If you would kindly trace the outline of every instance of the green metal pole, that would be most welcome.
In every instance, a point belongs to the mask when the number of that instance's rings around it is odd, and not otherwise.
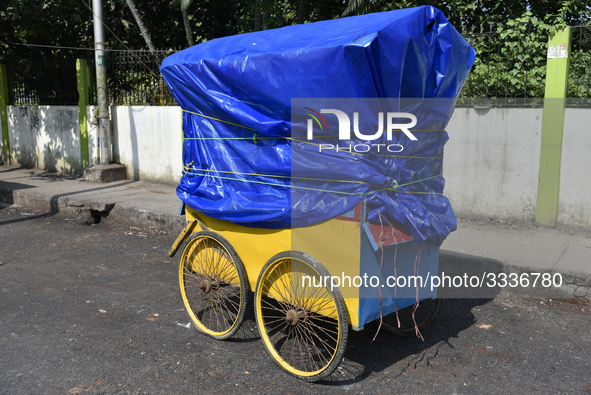
[[[79,115],[80,143],[81,164],[83,169],[89,167],[89,151],[88,128],[88,116],[87,116],[89,97],[89,71],[87,61],[83,59],[76,59],[77,87],[79,95],[79,103],[78,101]]]
[[[8,123],[7,106],[9,102],[8,91],[8,79],[7,70],[5,65],[0,65],[0,117],[2,133],[2,155],[4,162],[8,164],[11,160],[10,155],[9,134],[8,127]]]
[[[550,34],[548,45],[548,53],[544,104],[542,120],[541,148],[536,211],[536,224],[551,227],[556,226],[558,216],[560,181],[561,159],[565,110],[565,101],[567,89],[571,40],[570,39],[570,27]]]

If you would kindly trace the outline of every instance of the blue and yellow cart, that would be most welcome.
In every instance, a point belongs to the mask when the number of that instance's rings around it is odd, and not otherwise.
[[[307,381],[315,381],[329,376],[341,362],[346,347],[349,328],[360,331],[371,321],[378,320],[384,330],[405,336],[418,333],[432,322],[440,308],[436,289],[431,289],[428,282],[412,284],[396,283],[393,279],[426,278],[438,273],[439,247],[427,242],[419,247],[410,236],[388,224],[371,223],[366,220],[366,204],[360,204],[352,211],[312,226],[293,229],[267,229],[246,227],[206,216],[188,207],[185,212],[188,224],[173,245],[170,255],[174,254],[186,239],[179,267],[179,279],[182,298],[190,318],[199,331],[216,339],[228,339],[235,335],[243,321],[253,291],[256,322],[263,342],[274,360],[286,371]]]
[[[183,246],[179,272],[180,288],[185,307],[198,330],[216,339],[227,339],[237,334],[253,292],[256,322],[267,350],[284,370],[305,380],[314,381],[330,376],[342,360],[350,328],[360,330],[374,320],[387,330],[404,335],[417,334],[432,321],[439,307],[436,288],[430,286],[429,278],[438,274],[439,246],[457,224],[448,199],[443,194],[443,148],[448,137],[445,130],[475,57],[475,52],[441,12],[431,5],[298,25],[211,40],[166,57],[159,70],[183,112],[183,162],[185,169],[176,193],[186,206],[187,225],[171,249],[172,255]],[[379,150],[367,155],[370,143]],[[398,118],[414,119],[411,125]]]

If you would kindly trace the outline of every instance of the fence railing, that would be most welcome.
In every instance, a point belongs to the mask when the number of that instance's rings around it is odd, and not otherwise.
[[[570,107],[591,107],[591,26],[576,26],[571,28],[571,52],[570,65],[566,105]]]
[[[486,28],[482,27],[461,33],[476,51],[476,56],[474,64],[458,101],[459,106],[470,106],[484,104],[499,106],[532,106],[541,105],[544,94],[546,67],[546,44],[548,40],[547,34],[529,27],[520,30],[518,34],[503,36],[503,30],[494,28],[491,23]]]
[[[474,65],[458,100],[458,106],[490,105],[495,106],[543,106],[546,70],[547,33],[532,26],[513,27],[511,35],[501,28],[490,24],[484,27],[470,29],[461,33],[475,49],[477,54]],[[89,95],[90,104],[96,104],[96,83],[92,51],[80,51],[80,53],[64,60],[51,60],[51,53],[41,53],[37,56],[23,59],[17,64],[8,65],[9,105],[46,104],[75,105],[79,101],[76,83],[75,58],[86,58],[90,68]],[[111,105],[177,105],[160,74],[159,67],[163,59],[176,51],[124,51],[108,50],[107,57],[108,97]],[[571,42],[570,69],[567,92],[567,107],[591,107],[591,26],[576,26],[571,28]]]
[[[503,29],[494,29],[491,23],[487,29],[472,29],[468,32],[463,32],[463,36],[475,49],[477,53],[474,65],[469,75],[458,102],[459,106],[487,105],[500,106],[524,106],[531,107],[542,106],[545,87],[547,47],[548,37],[546,33],[526,27],[521,34],[510,37],[503,36]],[[571,51],[566,106],[571,107],[591,107],[591,26],[576,26],[571,28]]]
[[[161,76],[159,69],[163,59],[176,51],[171,50],[154,52],[146,51],[108,51],[107,57],[108,96],[111,104],[118,105],[176,105],[176,102]]]
[[[8,65],[9,103],[15,105],[45,104],[70,105],[74,105],[78,103],[78,96],[76,76],[76,59],[57,60],[23,61],[16,64]]]
[[[115,105],[176,105],[176,102],[162,78],[159,71],[160,64],[165,57],[175,52],[174,50],[150,52],[146,51],[116,51],[112,50],[107,52],[107,84],[109,103]],[[23,59],[16,64],[7,64],[9,92],[9,105],[77,105],[79,97],[76,78],[76,55],[62,60],[50,60],[48,55],[40,57]],[[79,58],[86,58],[89,68],[89,104],[97,104],[96,95],[96,79],[94,59],[86,52]]]

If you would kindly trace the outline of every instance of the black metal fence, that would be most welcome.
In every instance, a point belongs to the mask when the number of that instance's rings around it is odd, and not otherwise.
[[[9,105],[77,105],[79,98],[76,73],[76,58],[85,58],[89,67],[89,104],[97,104],[96,93],[96,81],[95,62],[90,51],[86,51],[80,56],[63,57],[59,60],[52,60],[50,55],[32,57],[23,59],[17,63],[7,65],[9,90]],[[116,51],[112,50],[107,52],[107,87],[110,104],[117,105],[177,105],[175,101],[162,78],[159,71],[159,66],[165,57],[175,52],[175,50],[150,52],[146,51]]]
[[[78,96],[76,74],[76,58],[61,60],[50,60],[28,61],[25,59],[15,64],[10,64],[7,68],[9,91],[9,104],[18,105],[45,104],[52,105],[74,105],[78,103]]]
[[[544,31],[538,31],[526,26],[517,34],[507,36],[503,29],[495,29],[491,23],[487,28],[473,29],[462,34],[475,49],[477,54],[474,65],[469,75],[458,102],[459,106],[487,105],[500,106],[542,106],[545,88],[547,48],[548,36]],[[571,53],[566,105],[570,107],[591,107],[591,26],[576,26],[571,28]]]
[[[118,105],[176,105],[176,102],[161,76],[159,68],[164,58],[175,52],[175,50],[154,52],[146,51],[108,51],[107,58],[108,96],[111,104]]]
[[[546,69],[546,50],[548,38],[546,33],[527,26],[512,31],[516,32],[510,36],[504,34],[504,30],[490,24],[486,27],[474,28],[462,34],[476,51],[476,56],[474,64],[458,101],[458,105],[465,106],[484,104],[498,106],[534,106],[543,104]]]
[[[567,90],[567,106],[572,107],[591,107],[591,26],[576,26],[571,28],[571,46],[569,78]]]
[[[506,29],[490,24],[484,27],[470,29],[461,33],[475,49],[477,54],[474,65],[458,100],[458,106],[490,105],[497,106],[543,106],[546,70],[547,33],[532,26],[523,26]],[[96,81],[92,51],[80,51],[60,60],[52,60],[52,52],[38,52],[18,63],[8,65],[9,103],[15,105],[40,104],[74,105],[78,103],[78,94],[76,80],[76,58],[86,58],[89,66],[89,92],[90,104],[96,104]],[[107,57],[108,94],[110,105],[177,105],[160,74],[159,67],[163,59],[177,50],[151,52],[147,51],[126,51],[108,50]],[[591,107],[591,26],[576,26],[571,29],[571,42],[570,69],[567,93],[567,106]]]

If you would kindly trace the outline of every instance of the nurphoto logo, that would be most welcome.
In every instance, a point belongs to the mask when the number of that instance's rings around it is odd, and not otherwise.
[[[304,113],[310,117],[307,121],[307,140],[314,140],[314,122],[321,131],[329,131],[328,125],[323,114],[331,114],[337,117],[338,125],[338,139],[341,141],[351,141],[353,132],[356,139],[362,140],[367,142],[380,140],[385,132],[387,140],[390,142],[393,138],[393,132],[398,131],[402,132],[412,141],[417,141],[416,136],[409,130],[418,124],[416,116],[410,113],[402,112],[396,112],[378,113],[378,129],[369,134],[363,133],[359,127],[359,112],[353,112],[353,123],[348,114],[343,111],[336,109],[321,109],[319,112],[309,107],[304,107],[311,112]],[[345,151],[363,153],[369,152],[372,148],[379,153],[388,152],[392,153],[401,152],[404,148],[401,144],[395,143],[390,144],[380,143],[368,144],[370,143],[361,143],[342,146],[339,144],[319,144],[319,151],[328,150]]]

